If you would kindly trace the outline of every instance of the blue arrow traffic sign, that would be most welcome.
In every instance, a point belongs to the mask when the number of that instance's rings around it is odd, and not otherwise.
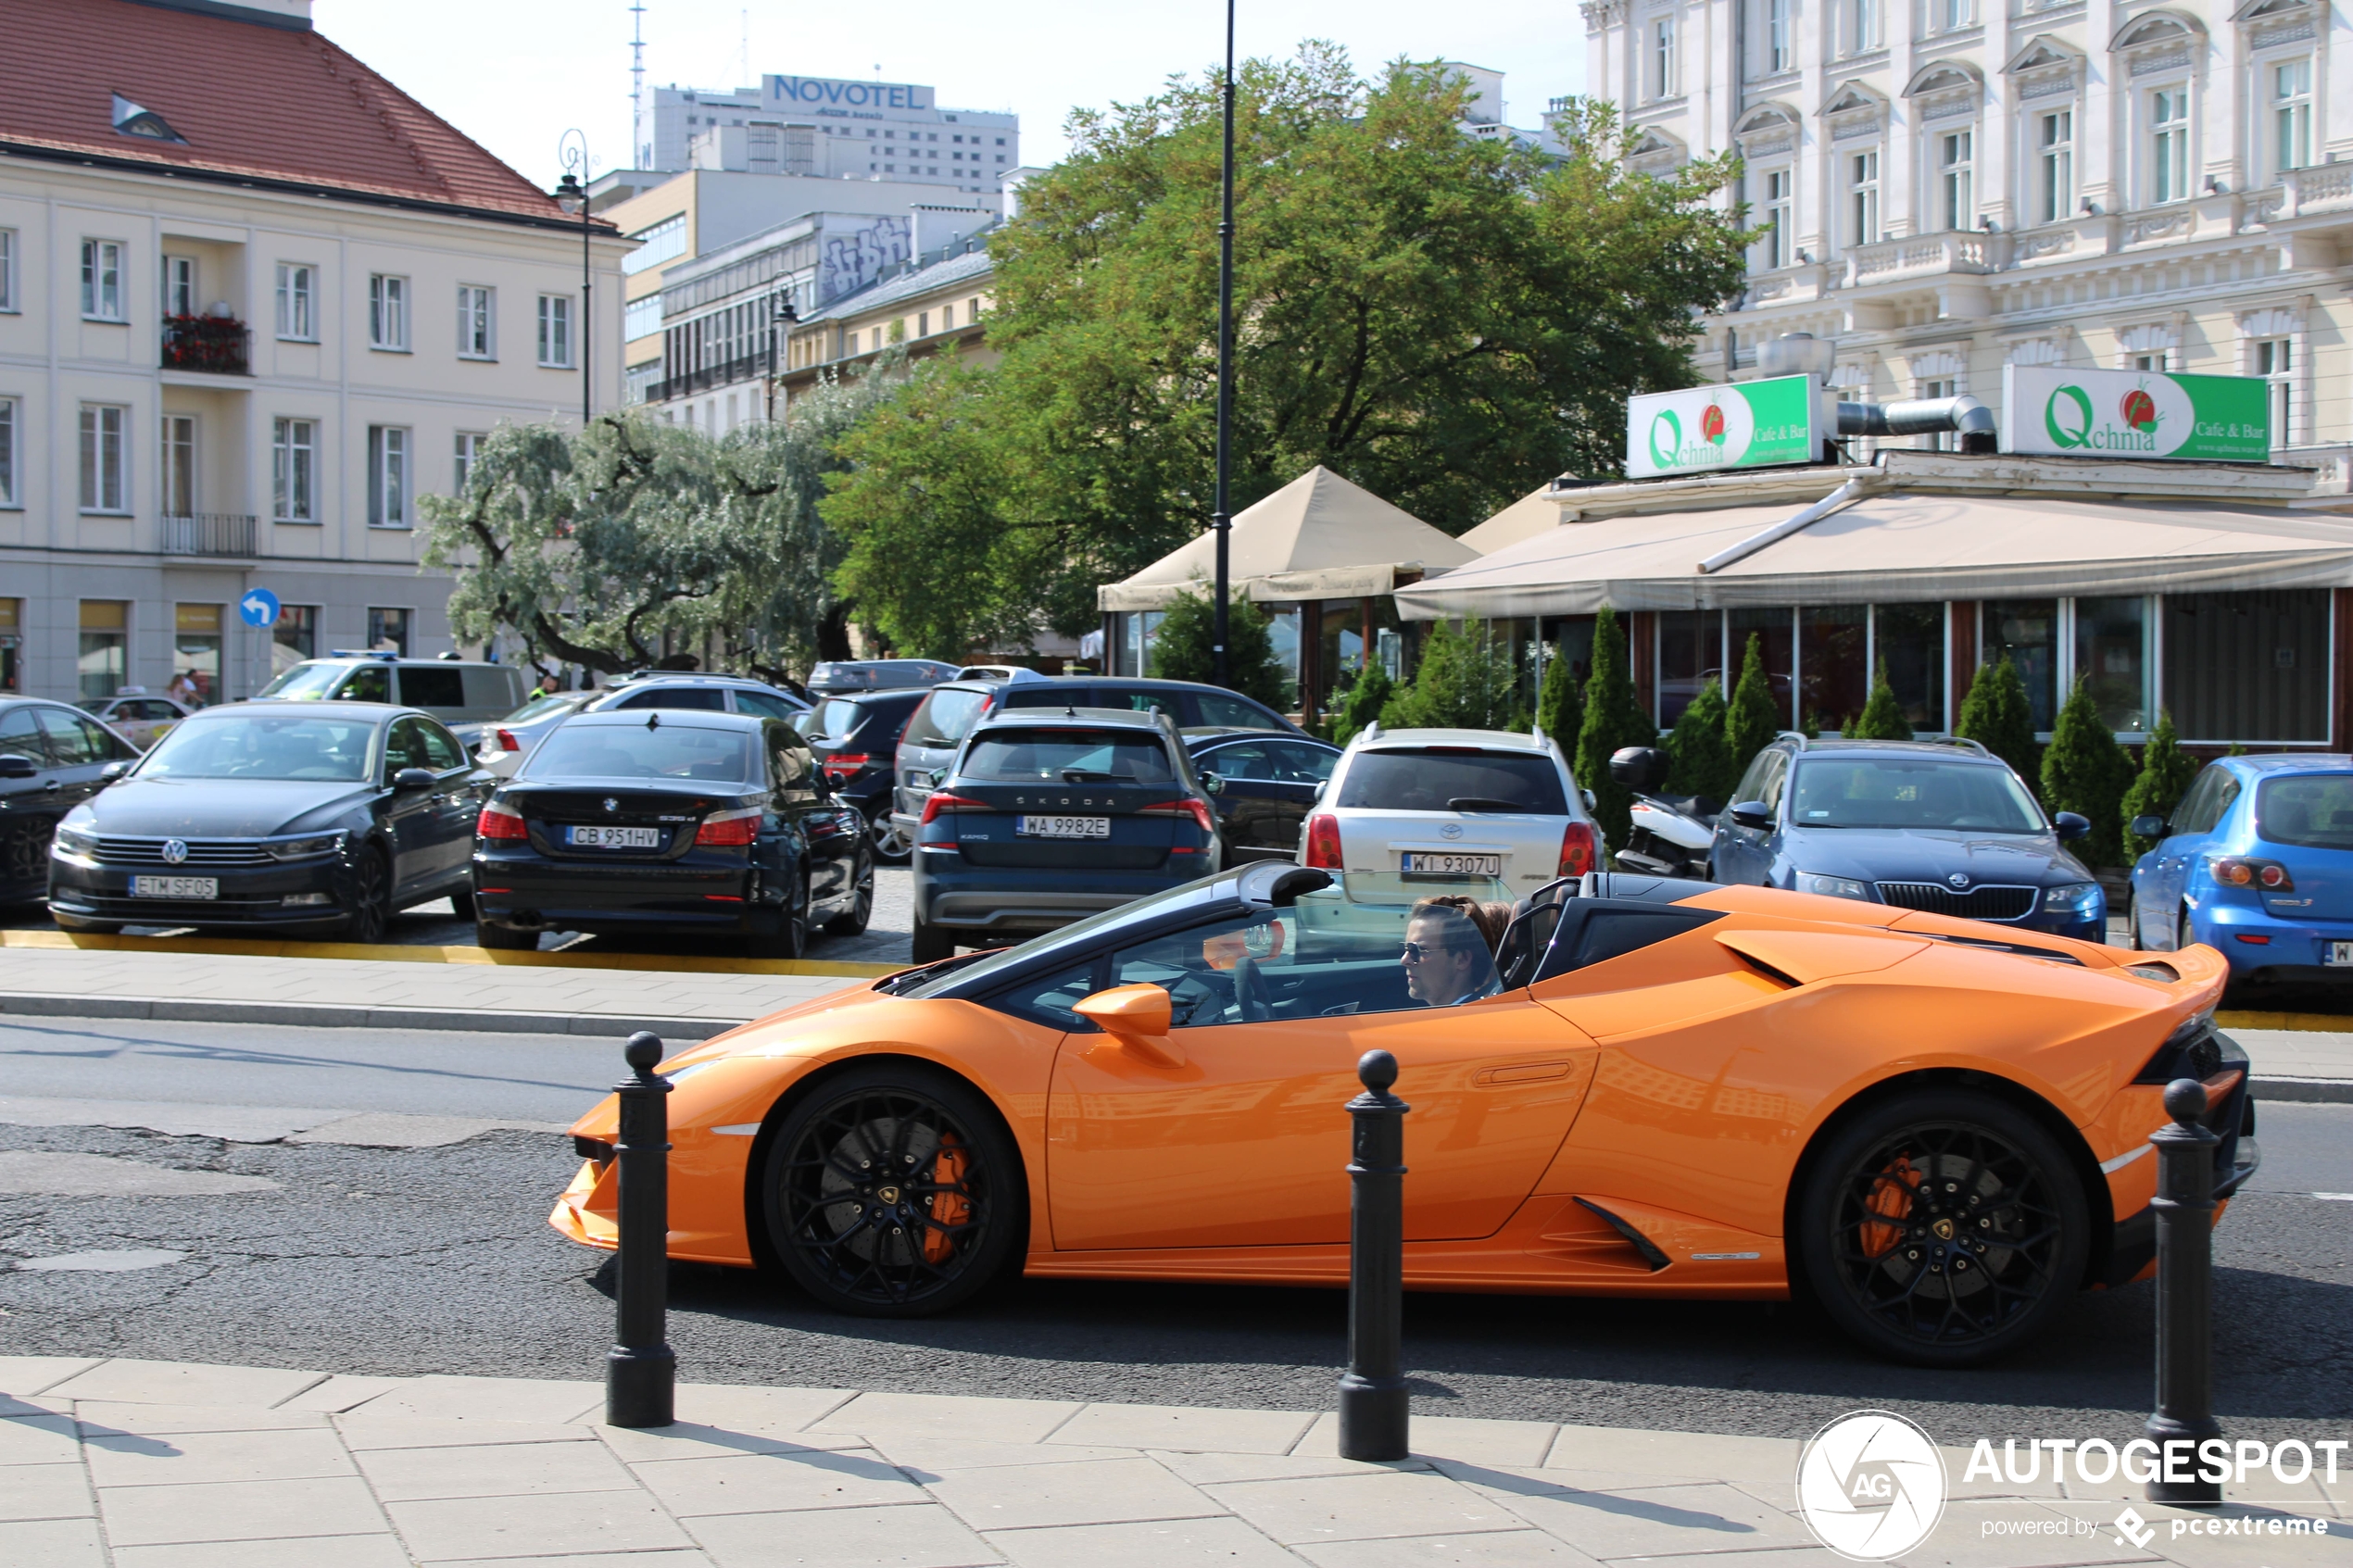
[[[246,592],[239,602],[239,615],[245,624],[258,628],[272,627],[280,616],[282,604],[274,593],[265,588],[257,587]]]

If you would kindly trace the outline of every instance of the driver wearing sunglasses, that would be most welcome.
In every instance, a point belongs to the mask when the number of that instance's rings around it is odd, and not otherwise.
[[[1452,901],[1426,900],[1416,905],[1410,915],[1400,956],[1410,997],[1427,1007],[1454,1006],[1496,993],[1499,985],[1488,942],[1478,926]]]

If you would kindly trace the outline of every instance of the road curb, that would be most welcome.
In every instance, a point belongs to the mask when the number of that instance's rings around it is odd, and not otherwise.
[[[2316,1103],[2353,1103],[2353,1080],[2266,1078],[2258,1076],[2251,1080],[2250,1090],[2255,1098],[2263,1100]]]
[[[810,960],[762,960],[698,955],[505,951],[461,946],[362,945],[235,938],[145,937],[40,931],[0,931],[0,948],[154,953],[347,961],[377,961],[469,966],[812,976],[833,978],[877,978],[902,971],[909,965]]]
[[[2223,1029],[2353,1034],[2353,1016],[2309,1013],[2234,1010],[2218,1011],[2215,1015],[2215,1025]]]
[[[486,1033],[549,1034],[619,1038],[639,1030],[650,1030],[673,1043],[706,1040],[749,1020],[619,1015],[594,1015],[480,1009],[464,1010],[258,1002],[219,999],[79,996],[42,993],[0,993],[0,1016],[108,1018],[168,1022],[217,1022],[324,1028],[361,1028]]]

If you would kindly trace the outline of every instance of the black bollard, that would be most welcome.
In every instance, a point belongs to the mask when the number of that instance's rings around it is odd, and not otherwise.
[[[620,1107],[616,1148],[619,1221],[617,1342],[608,1355],[606,1420],[611,1425],[634,1429],[673,1424],[675,1357],[666,1339],[667,1232],[667,1097],[673,1085],[652,1071],[665,1054],[659,1036],[642,1030],[628,1039],[623,1054],[635,1075],[616,1087]]]
[[[2164,1090],[2164,1106],[2175,1122],[2151,1135],[2159,1163],[2155,1210],[2157,1250],[2157,1408],[2144,1429],[2159,1451],[2145,1494],[2150,1501],[2178,1506],[2212,1507],[2222,1502],[2221,1481],[2202,1479],[2196,1445],[2221,1434],[2212,1411],[2212,1291],[2213,1160],[2219,1136],[2201,1123],[2209,1105],[2206,1089],[2196,1079],[2176,1079]]]
[[[1346,1460],[1375,1461],[1404,1460],[1408,1455],[1408,1390],[1402,1374],[1403,1175],[1403,1118],[1411,1107],[1389,1092],[1398,1076],[1398,1063],[1390,1052],[1376,1049],[1362,1056],[1357,1073],[1365,1091],[1346,1104],[1353,1123],[1351,1273],[1349,1367],[1339,1382],[1339,1454]]]

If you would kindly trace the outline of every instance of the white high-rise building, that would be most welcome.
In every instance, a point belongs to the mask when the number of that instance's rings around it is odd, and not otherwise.
[[[1633,166],[1656,170],[1727,150],[1740,153],[1756,239],[1742,299],[1707,321],[1701,377],[1730,381],[1752,372],[1758,343],[1794,331],[1834,340],[1834,380],[1853,395],[1884,399],[1970,393],[1998,408],[2006,364],[2258,375],[2273,383],[2272,428],[2282,459],[2321,467],[2322,487],[2344,490],[2353,430],[2340,258],[2353,233],[2353,15],[2308,0],[2152,5],[2107,0],[1586,0],[1591,91],[1618,103],[1634,128]]]
[[[703,169],[934,183],[966,192],[998,192],[1007,172],[1019,166],[1018,117],[1013,113],[937,108],[934,88],[925,85],[771,74],[757,86],[722,92],[664,86],[651,90],[636,136],[638,168],[661,171]]]

